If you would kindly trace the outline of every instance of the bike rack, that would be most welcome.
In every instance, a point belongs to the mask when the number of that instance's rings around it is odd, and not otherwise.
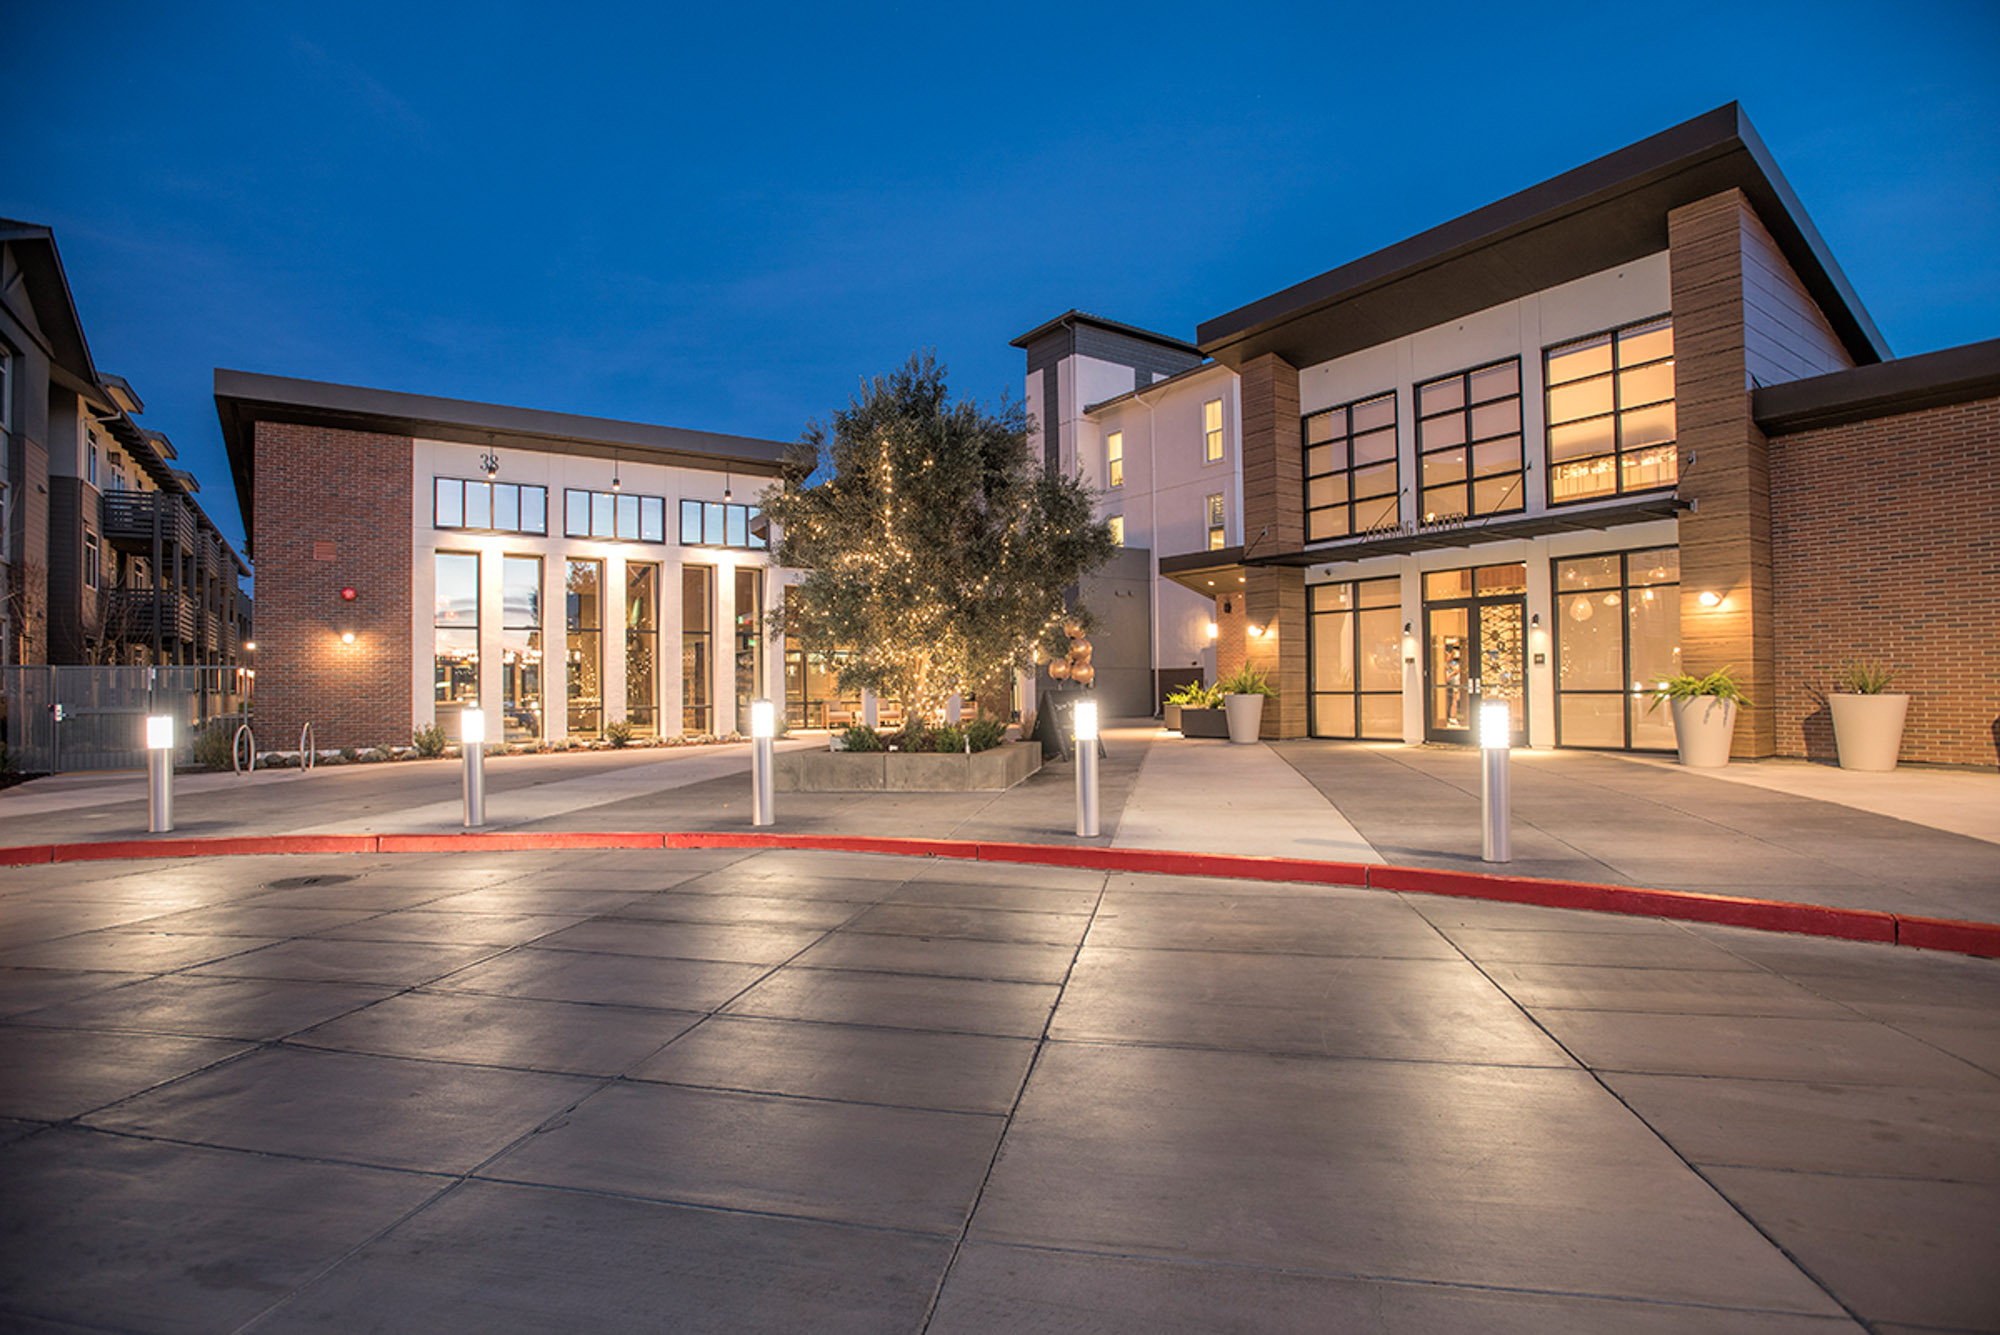
[[[249,724],[241,724],[235,733],[232,742],[232,770],[239,775],[247,771],[254,772],[257,757],[254,734]],[[246,751],[245,742],[247,741],[247,765],[245,761]]]
[[[314,737],[312,724],[308,722],[302,726],[299,743],[301,771],[308,771],[314,766],[315,756],[313,747]]]

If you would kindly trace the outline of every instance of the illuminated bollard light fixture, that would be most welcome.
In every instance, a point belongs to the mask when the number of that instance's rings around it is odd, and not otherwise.
[[[148,754],[148,807],[149,833],[170,832],[174,828],[172,791],[175,737],[175,719],[170,715],[154,715],[146,719],[146,735]]]
[[[1099,832],[1099,763],[1098,748],[1099,726],[1097,701],[1087,700],[1075,703],[1072,711],[1073,743],[1076,760],[1076,834],[1082,837],[1096,837]]]
[[[1485,701],[1479,709],[1479,737],[1482,756],[1482,804],[1483,826],[1482,860],[1502,864],[1511,860],[1510,836],[1511,806],[1508,769],[1512,727],[1510,706],[1504,701]]]
[[[462,711],[460,717],[464,801],[465,805],[464,824],[467,828],[483,826],[485,822],[485,790],[484,767],[485,717],[483,709],[469,708]]]
[[[775,725],[774,703],[768,699],[756,699],[750,705],[752,748],[752,779],[753,787],[752,818],[754,826],[768,826],[774,823],[774,787],[773,768]]]

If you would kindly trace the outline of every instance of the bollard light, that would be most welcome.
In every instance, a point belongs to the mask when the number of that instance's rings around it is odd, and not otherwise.
[[[752,817],[754,826],[768,826],[774,822],[774,801],[773,756],[776,719],[773,701],[767,699],[757,699],[750,702],[750,718],[752,741]]]
[[[1511,860],[1510,837],[1511,813],[1508,765],[1512,736],[1512,712],[1506,701],[1484,701],[1478,711],[1479,739],[1482,755],[1482,859],[1487,862],[1504,863]]]
[[[146,718],[146,740],[148,752],[148,803],[149,833],[169,832],[173,829],[172,789],[175,736],[175,721],[172,715],[154,715]]]
[[[483,764],[486,723],[484,709],[466,708],[460,714],[460,738],[463,763],[464,825],[469,828],[485,824],[485,790]]]
[[[1076,834],[1081,837],[1096,837],[1099,832],[1099,771],[1098,766],[1099,726],[1098,703],[1094,700],[1082,700],[1072,705],[1072,727],[1076,761]]]

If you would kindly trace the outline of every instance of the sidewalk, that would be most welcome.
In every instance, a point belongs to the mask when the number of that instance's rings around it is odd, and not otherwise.
[[[1075,838],[1072,766],[1058,762],[1004,794],[782,794],[776,830],[866,836],[907,836],[1301,857],[1720,893],[1974,921],[2000,921],[2000,774],[1910,769],[1872,776],[1783,761],[1733,765],[1719,772],[1691,772],[1657,758],[1574,751],[1513,752],[1513,861],[1503,869],[1480,861],[1479,753],[1451,748],[1311,741],[1242,746],[1179,738],[1142,719],[1107,728],[1099,840]],[[488,828],[499,830],[712,830],[748,824],[748,746],[490,758],[488,765]],[[178,834],[456,833],[462,826],[457,763],[413,762],[258,774],[182,776],[177,781]],[[93,782],[72,777],[0,791],[0,844],[144,837],[144,779],[122,774]],[[780,746],[819,745],[807,736]]]

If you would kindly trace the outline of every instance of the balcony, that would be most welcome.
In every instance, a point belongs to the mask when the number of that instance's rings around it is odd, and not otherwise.
[[[196,609],[192,599],[169,590],[115,589],[104,591],[102,604],[106,631],[130,643],[149,644],[154,641],[157,625],[159,638],[165,643],[194,640],[197,622]]]
[[[102,534],[119,550],[144,554],[151,552],[156,536],[163,549],[177,546],[183,553],[195,547],[196,529],[192,513],[179,497],[156,492],[110,491],[102,496]]]

